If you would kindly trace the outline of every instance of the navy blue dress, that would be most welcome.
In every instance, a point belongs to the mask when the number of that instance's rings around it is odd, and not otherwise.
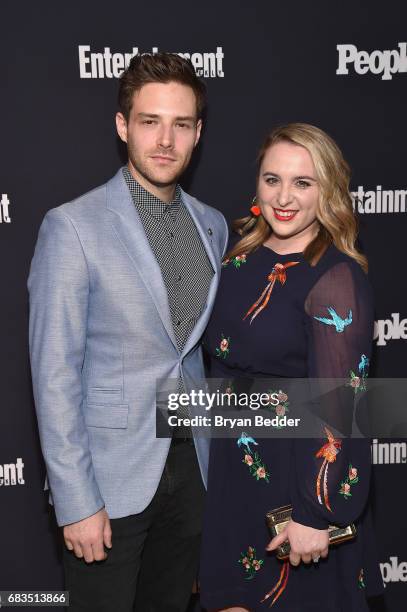
[[[269,609],[294,612],[361,612],[369,610],[365,597],[382,593],[382,586],[369,509],[367,505],[371,459],[369,440],[342,438],[339,444],[325,432],[321,432],[321,439],[260,439],[256,445],[237,443],[243,432],[237,431],[235,439],[213,439],[211,445],[208,489],[201,558],[201,604],[208,609],[242,606],[254,611]],[[311,266],[300,253],[281,255],[262,245],[256,251],[225,262],[215,306],[204,340],[209,376],[230,381],[244,377],[347,378],[350,397],[363,388],[367,374],[373,335],[373,305],[371,291],[366,275],[355,261],[330,245],[316,266]],[[329,524],[345,525],[354,522],[357,529],[357,539],[330,548],[328,558],[295,567],[276,559],[275,554],[264,551],[270,537],[264,518],[267,511],[288,504],[293,504],[293,519],[302,524],[325,530]],[[289,409],[288,399],[282,392],[277,413],[281,415]]]

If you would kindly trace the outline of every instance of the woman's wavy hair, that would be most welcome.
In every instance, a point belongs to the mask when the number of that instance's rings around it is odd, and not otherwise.
[[[358,231],[357,220],[354,213],[349,189],[350,169],[339,148],[330,136],[315,126],[303,123],[291,123],[276,128],[268,135],[260,149],[257,160],[259,171],[266,152],[273,145],[279,142],[287,142],[302,146],[310,153],[315,167],[320,194],[316,217],[319,223],[319,233],[304,250],[304,257],[311,265],[315,266],[331,242],[341,251],[357,261],[366,273],[368,265],[366,257],[358,251],[355,245]],[[227,254],[226,260],[244,253],[249,253],[256,249],[268,239],[272,230],[262,215],[257,217],[251,215],[233,221],[233,229],[242,237]]]

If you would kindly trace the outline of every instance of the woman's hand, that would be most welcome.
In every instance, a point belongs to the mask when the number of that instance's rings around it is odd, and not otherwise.
[[[270,551],[275,549],[285,541],[289,541],[291,549],[289,560],[292,565],[297,566],[300,562],[309,563],[313,560],[317,562],[320,557],[326,558],[328,554],[328,530],[315,529],[290,520],[285,530],[273,538],[266,548],[266,550]]]

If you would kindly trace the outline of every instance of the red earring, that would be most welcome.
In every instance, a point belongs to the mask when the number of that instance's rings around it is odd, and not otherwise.
[[[259,206],[255,204],[256,200],[256,197],[254,197],[252,201],[252,205],[250,209],[251,213],[256,217],[257,217],[261,215],[261,210]]]

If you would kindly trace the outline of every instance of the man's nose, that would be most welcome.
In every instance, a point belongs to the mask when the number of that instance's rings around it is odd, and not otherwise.
[[[167,149],[173,147],[174,141],[173,129],[172,126],[168,126],[162,125],[160,130],[158,134],[158,145],[163,148]]]

